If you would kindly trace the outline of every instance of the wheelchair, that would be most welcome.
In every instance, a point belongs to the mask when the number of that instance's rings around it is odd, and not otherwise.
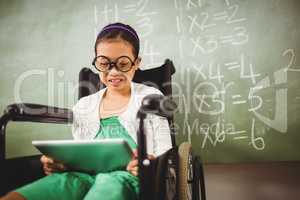
[[[140,199],[143,200],[204,200],[206,199],[203,166],[199,156],[193,154],[192,148],[190,144],[185,142],[177,146],[175,140],[175,132],[173,126],[173,117],[174,103],[172,100],[172,92],[171,77],[175,72],[175,68],[171,60],[167,59],[162,66],[155,68],[144,70],[138,69],[133,79],[134,82],[146,84],[157,88],[166,96],[160,97],[155,95],[143,101],[144,109],[151,112],[158,109],[154,105],[161,105],[161,101],[166,101],[169,106],[169,112],[155,112],[156,114],[167,117],[171,130],[172,148],[154,160],[147,160],[146,141],[143,130],[143,120],[148,112],[136,116],[140,118],[140,126],[138,132],[138,152],[140,156],[138,157],[140,188]],[[0,196],[14,189],[44,176],[40,160],[40,155],[36,155],[24,157],[5,159],[5,143],[6,127],[9,121],[28,122],[51,123],[59,123],[61,124],[72,123],[72,112],[70,109],[54,107],[44,105],[25,103],[8,105],[0,119]],[[104,86],[99,79],[98,75],[88,68],[83,68],[79,74],[79,98],[83,97],[96,92]]]

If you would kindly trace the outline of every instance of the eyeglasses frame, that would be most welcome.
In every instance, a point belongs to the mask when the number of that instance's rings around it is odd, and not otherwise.
[[[137,59],[136,57],[133,62],[130,57],[126,56],[121,56],[116,59],[115,58],[115,62],[112,62],[110,58],[106,57],[107,56],[99,55],[101,56],[96,56],[93,60],[92,64],[96,69],[97,71],[102,72],[106,72],[110,71],[114,66],[118,71],[125,72],[127,72],[131,70],[133,66],[134,66]],[[122,57],[128,58],[131,63],[131,67],[128,70],[124,71],[119,69],[117,65],[117,61],[121,58],[124,58]],[[108,70],[103,71],[98,68],[97,67],[95,63],[96,61],[99,57],[102,57],[108,60],[109,67]]]

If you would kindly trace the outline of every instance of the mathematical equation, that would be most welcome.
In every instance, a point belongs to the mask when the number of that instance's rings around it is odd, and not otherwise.
[[[111,1],[103,5],[103,3],[94,5],[94,29],[95,39],[99,31],[99,28],[111,23],[122,21],[124,21],[124,16],[126,16],[128,21],[131,21],[130,26],[131,25],[138,31],[139,37],[144,41],[141,44],[141,49],[140,53],[143,58],[143,68],[150,68],[154,66],[159,66],[163,59],[158,47],[155,47],[150,41],[151,35],[155,34],[154,27],[154,23],[152,17],[158,15],[158,11],[150,10],[148,9],[150,2],[149,0],[138,0],[131,3],[125,4],[118,4],[117,1]]]
[[[257,119],[268,127],[282,133],[287,133],[288,125],[288,81],[287,72],[297,72],[299,68],[290,68],[295,59],[295,55],[293,49],[287,49],[282,54],[282,56],[291,55],[291,59],[286,66],[274,72],[270,76],[266,76],[257,81],[255,78],[261,76],[261,74],[253,72],[252,65],[247,65],[250,67],[251,75],[246,76],[241,72],[244,64],[239,64],[244,62],[244,56],[242,53],[240,57],[241,62],[237,62],[225,63],[222,69],[233,70],[240,70],[240,79],[250,78],[251,82],[251,86],[243,90],[243,95],[240,93],[234,93],[229,90],[233,90],[236,83],[235,81],[228,81],[220,69],[221,64],[215,64],[218,73],[215,76],[212,72],[213,65],[211,63],[207,68],[208,72],[203,72],[203,66],[199,67],[194,66],[194,78],[189,81],[186,78],[185,82],[187,86],[185,91],[186,95],[192,97],[191,99],[182,98],[179,102],[179,107],[183,106],[182,112],[191,112],[192,110],[205,115],[216,116],[220,116],[225,113],[230,111],[226,109],[226,106],[236,106],[243,105],[248,103],[247,111],[253,114],[250,134],[245,130],[232,131],[224,130],[219,131],[220,122],[217,122],[216,131],[212,132],[209,126],[205,128],[201,127],[200,133],[204,135],[202,146],[204,149],[208,143],[214,146],[225,141],[225,138],[231,138],[234,140],[239,140],[250,139],[249,143],[257,150],[263,150],[265,145],[263,136],[257,137],[257,129],[255,127],[255,122]],[[265,105],[271,104],[269,102],[275,102],[273,108],[270,109],[271,115],[273,117],[266,116],[264,112],[261,112],[261,108]],[[272,96],[269,95],[266,99],[256,93],[266,90],[270,90],[274,91]],[[217,80],[216,83],[212,82],[213,78]],[[190,82],[195,83],[190,85],[189,87]],[[189,133],[193,134],[194,130]],[[188,103],[192,101],[192,105]],[[184,119],[188,119],[186,115]],[[225,95],[229,93],[231,95]]]
[[[263,136],[266,134],[266,129],[264,126],[260,127],[257,127],[257,123],[255,118],[251,118],[251,125],[250,134],[244,129],[239,130],[235,128],[236,126],[232,123],[227,123],[219,117],[216,123],[209,124],[209,123],[200,123],[198,119],[194,119],[192,123],[185,121],[183,125],[183,135],[187,130],[189,136],[194,135],[202,135],[203,137],[201,147],[202,149],[206,148],[210,146],[215,147],[219,144],[223,143],[229,139],[235,141],[244,141],[248,142],[248,145],[252,147],[256,150],[263,150],[265,147],[265,141]]]
[[[288,72],[300,72],[300,67],[296,63],[296,54],[295,49],[291,48],[284,49],[278,56],[287,59],[287,64],[283,66],[272,66],[274,72],[266,74],[257,70],[265,68],[254,61],[248,54],[248,47],[251,37],[247,23],[253,21],[245,15],[241,2],[232,0],[219,0],[216,5],[207,0],[170,0],[162,6],[167,6],[172,19],[165,19],[166,13],[162,13],[159,6],[155,7],[153,1],[147,0],[130,1],[125,3],[115,0],[94,4],[94,26],[95,38],[100,28],[109,23],[123,20],[125,15],[126,21],[138,30],[141,41],[141,55],[143,59],[145,68],[158,67],[167,55],[158,45],[169,45],[171,54],[180,56],[173,61],[182,61],[183,65],[176,66],[177,72],[177,81],[181,82],[184,86],[178,86],[179,90],[178,94],[173,94],[179,96],[179,109],[187,113],[194,111],[200,114],[221,117],[216,123],[216,127],[221,127],[224,113],[231,112],[227,107],[245,109],[250,123],[244,125],[245,129],[241,130],[216,128],[219,130],[214,132],[210,127],[202,126],[198,132],[203,135],[202,148],[208,147],[209,144],[213,146],[230,139],[234,141],[247,141],[255,150],[263,150],[266,145],[264,141],[265,129],[271,128],[282,133],[287,133],[287,110]],[[170,26],[163,32],[157,28],[158,19]],[[272,102],[276,102],[270,107],[271,116],[267,116],[263,109]],[[155,45],[155,39],[164,37],[164,44]],[[263,96],[260,92],[272,89],[272,95]],[[226,57],[219,58],[225,51],[234,53],[226,53]],[[258,122],[267,125],[257,128]],[[189,126],[194,127],[193,121]],[[184,121],[189,121],[187,116]],[[174,87],[177,83],[172,83]]]
[[[184,53],[190,51],[186,51],[185,47],[192,46],[191,56],[195,56],[200,53],[205,55],[214,53],[221,47],[242,45],[247,44],[249,40],[249,36],[247,28],[242,23],[248,20],[244,17],[240,16],[240,8],[238,4],[230,4],[229,0],[225,0],[223,10],[219,11],[211,11],[214,13],[210,13],[207,11],[201,11],[203,6],[203,2],[199,0],[198,1],[188,0],[186,1],[174,0],[174,7],[179,13],[176,17],[176,22],[177,34],[183,34],[188,39],[183,39],[177,40],[181,58],[185,57]],[[218,31],[220,27],[224,27],[222,32]],[[197,12],[193,12],[194,9]]]

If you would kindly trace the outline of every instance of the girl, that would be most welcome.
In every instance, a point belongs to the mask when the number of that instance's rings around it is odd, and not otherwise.
[[[120,23],[114,23],[104,27],[97,37],[95,45],[95,57],[93,64],[99,72],[99,77],[106,87],[96,93],[80,99],[73,108],[74,117],[73,122],[72,132],[74,139],[117,138],[122,138],[126,140],[133,149],[137,149],[137,142],[136,134],[138,126],[138,122],[136,116],[142,100],[147,94],[163,94],[155,88],[132,82],[135,72],[139,67],[141,60],[139,56],[139,38],[135,30],[130,26]],[[85,173],[75,172],[68,172],[63,164],[59,163],[48,157],[42,155],[41,160],[45,172],[47,176],[6,195],[3,199],[18,199],[39,200],[44,199],[59,200],[79,199],[92,200],[99,199],[114,200],[137,199],[139,190],[137,156],[135,151],[134,156],[127,166],[126,171],[115,171],[107,173],[100,173],[94,176]],[[150,115],[145,122],[145,130],[147,137],[147,147],[148,153],[153,155],[152,158],[158,156],[171,148],[171,140],[168,123],[167,119],[153,115]]]

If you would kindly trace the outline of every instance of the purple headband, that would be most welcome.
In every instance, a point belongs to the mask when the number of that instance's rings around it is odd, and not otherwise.
[[[123,26],[117,25],[112,25],[107,27],[106,27],[102,29],[102,30],[99,34],[99,35],[104,31],[111,29],[120,29],[124,30],[128,32],[132,35],[139,41],[139,39],[136,33],[135,33],[131,30]]]

